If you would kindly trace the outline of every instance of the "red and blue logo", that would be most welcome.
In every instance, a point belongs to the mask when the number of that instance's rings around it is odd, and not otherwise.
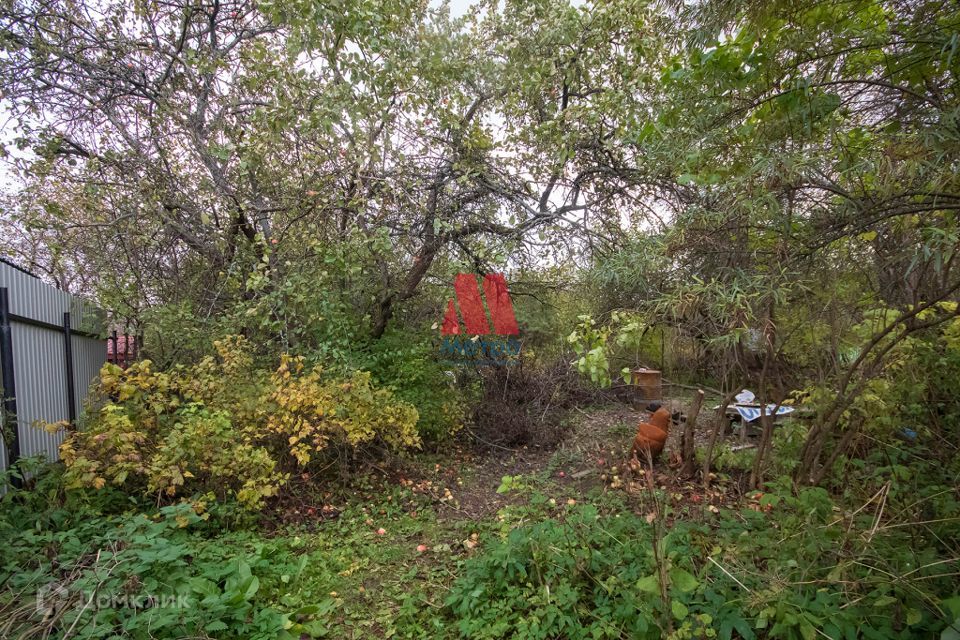
[[[455,298],[449,299],[441,327],[442,342],[441,353],[447,360],[460,364],[485,365],[505,365],[514,362],[520,351],[519,328],[505,277],[498,273],[486,274],[483,279],[482,292],[474,273],[459,273],[454,280]]]

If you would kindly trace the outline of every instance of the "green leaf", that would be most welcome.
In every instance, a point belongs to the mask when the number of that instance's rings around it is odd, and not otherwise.
[[[205,578],[192,578],[189,583],[191,588],[194,592],[208,597],[213,596],[218,596],[220,593],[220,589],[217,584],[210,580]]]
[[[328,626],[329,622],[325,620],[314,620],[306,622],[301,625],[303,631],[314,638],[327,636],[328,631]]]
[[[659,582],[656,573],[637,580],[636,588],[642,592],[654,594],[660,594]]]
[[[245,584],[244,594],[244,598],[248,600],[255,595],[259,588],[259,579],[255,576],[251,576]]]
[[[719,628],[718,637],[722,640],[731,640],[734,629],[744,640],[752,640],[756,637],[751,627],[747,621],[741,617],[735,614],[729,614],[723,618]]]
[[[888,606],[897,602],[897,598],[888,595],[882,596],[872,603],[874,607],[884,607]]]
[[[671,584],[682,592],[686,593],[695,590],[699,584],[699,583],[695,577],[690,573],[680,568],[674,568],[669,573]]]
[[[686,605],[681,602],[677,600],[672,600],[671,605],[671,610],[674,618],[680,621],[684,620],[688,616],[689,611]]]
[[[953,616],[953,617],[960,618],[960,596],[953,596],[953,597],[942,600],[940,604],[948,610]]]

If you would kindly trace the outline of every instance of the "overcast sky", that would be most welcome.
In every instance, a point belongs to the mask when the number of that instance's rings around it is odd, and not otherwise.
[[[450,0],[451,15],[455,17],[463,15],[475,2],[472,0]]]

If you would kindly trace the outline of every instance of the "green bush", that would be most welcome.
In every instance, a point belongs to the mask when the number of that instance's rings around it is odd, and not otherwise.
[[[188,504],[164,507],[154,516],[141,515],[93,516],[89,513],[58,511],[62,526],[29,525],[29,515],[8,501],[0,518],[0,534],[7,541],[0,550],[0,637],[25,640],[33,637],[109,638],[198,638],[291,639],[309,636],[331,605],[330,601],[279,609],[263,585],[286,576],[285,589],[294,592],[305,564],[279,549],[254,541],[248,534],[225,533],[203,521],[209,515]],[[12,511],[28,518],[27,523],[13,516]]]
[[[932,638],[960,615],[957,583],[945,545],[956,544],[955,535],[897,528],[875,530],[874,513],[843,514],[825,489],[807,488],[794,495],[785,479],[771,493],[753,495],[747,508],[707,516],[709,525],[678,519],[661,539],[669,602],[663,602],[653,551],[654,527],[635,515],[600,516],[594,507],[575,507],[564,521],[552,519],[514,529],[503,541],[467,561],[446,602],[464,638],[692,638],[809,640],[818,636],[833,638]]]
[[[461,635],[473,638],[634,638],[657,637],[657,604],[644,581],[653,571],[650,526],[632,517],[618,518],[599,518],[595,508],[577,508],[564,523],[552,519],[511,531],[506,540],[468,562],[463,575],[454,585],[446,604],[457,618]]]
[[[421,437],[428,443],[442,443],[462,428],[467,414],[467,399],[455,383],[453,375],[436,358],[436,347],[428,343],[412,341],[410,335],[399,332],[392,332],[371,344],[369,355],[361,361],[362,368],[370,371],[377,384],[391,389],[397,398],[413,405],[419,414],[417,428]]]

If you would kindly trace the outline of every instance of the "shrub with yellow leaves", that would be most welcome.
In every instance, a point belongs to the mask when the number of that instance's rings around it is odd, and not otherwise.
[[[70,433],[61,447],[68,486],[102,488],[108,483],[128,491],[156,497],[158,502],[181,500],[199,493],[212,493],[222,500],[232,497],[247,508],[259,508],[267,498],[280,492],[292,469],[305,466],[321,455],[380,442],[391,448],[420,446],[415,407],[395,399],[389,390],[374,388],[366,371],[341,379],[326,378],[320,368],[305,370],[302,358],[283,355],[278,369],[272,373],[255,367],[244,338],[234,337],[214,343],[219,356],[206,358],[192,367],[177,367],[166,372],[155,372],[151,361],[141,361],[124,370],[110,363],[103,367],[94,402],[82,430]]]
[[[321,452],[329,446],[348,446],[354,449],[379,439],[392,447],[419,446],[420,441],[416,428],[418,413],[412,405],[394,400],[391,391],[373,388],[368,372],[356,372],[350,379],[327,381],[323,379],[321,369],[317,368],[304,372],[303,358],[293,358],[284,354],[279,368],[271,378],[272,391],[263,410],[270,431],[286,437],[291,453],[301,465],[307,465],[314,453]]]

